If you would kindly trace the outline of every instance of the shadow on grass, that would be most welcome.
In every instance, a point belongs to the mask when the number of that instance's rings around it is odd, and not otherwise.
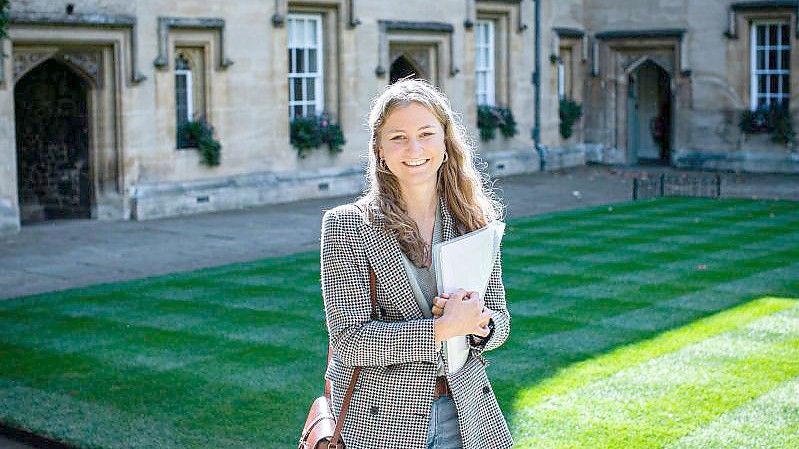
[[[327,337],[319,288],[319,252],[310,253],[22,298],[0,302],[0,420],[84,447],[209,447],[244,448],[294,445],[311,400],[322,393]],[[795,204],[780,202],[707,201],[667,199],[510,220],[503,261],[508,300],[513,320],[511,337],[503,347],[486,355],[492,362],[489,371],[496,393],[520,440],[530,436],[530,429],[517,424],[540,399],[567,392],[594,375],[609,375],[634,359],[635,350],[685,327],[698,326],[707,317],[766,294],[789,296],[799,290],[797,232],[799,225]],[[618,361],[621,352],[632,358]],[[677,235],[681,240],[662,240]]]

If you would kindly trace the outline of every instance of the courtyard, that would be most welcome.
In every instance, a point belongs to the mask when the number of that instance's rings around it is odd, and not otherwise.
[[[519,447],[670,447],[792,447],[799,444],[799,301],[799,210],[796,201],[761,198],[793,191],[790,176],[781,183],[758,181],[758,176],[725,177],[726,190],[748,198],[664,198],[630,201],[632,171],[586,167],[499,181],[510,210],[503,251],[504,279],[512,322],[511,337],[503,347],[489,354],[488,372]],[[266,440],[281,448],[294,444],[311,400],[321,394],[326,341],[319,285],[318,225],[320,204],[305,202],[262,210],[150,222],[126,222],[128,239],[161,238],[164,229],[198,230],[210,219],[222,234],[248,228],[260,235],[269,255],[235,262],[237,242],[198,252],[176,253],[166,244],[159,253],[114,242],[131,252],[131,267],[151,267],[151,275],[93,283],[90,257],[72,267],[74,288],[0,300],[0,402],[0,421],[78,447],[263,447]],[[305,226],[275,228],[275,217],[292,210],[310,220]],[[16,257],[18,271],[28,259],[7,240],[0,251],[6,265]],[[217,262],[195,270],[186,264],[203,262],[199,255],[214,252]],[[105,249],[97,231],[93,256]],[[66,252],[50,248],[56,261]],[[172,273],[154,273],[171,263]]]

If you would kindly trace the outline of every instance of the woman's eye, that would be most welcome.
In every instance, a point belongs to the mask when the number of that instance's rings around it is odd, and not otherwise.
[[[422,137],[428,137],[434,135],[434,133],[430,132],[426,132],[421,134]]]
[[[395,136],[390,139],[390,140],[394,141],[398,141],[404,138],[404,136]]]

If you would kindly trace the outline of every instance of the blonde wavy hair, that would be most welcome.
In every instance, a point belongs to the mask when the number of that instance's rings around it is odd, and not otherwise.
[[[422,79],[402,79],[389,86],[373,100],[368,118],[368,126],[371,134],[367,173],[367,188],[358,202],[378,207],[385,219],[385,228],[396,237],[403,251],[416,266],[423,267],[428,265],[430,250],[425,243],[414,220],[408,214],[397,178],[388,170],[380,167],[378,148],[381,129],[387,117],[395,110],[415,102],[425,107],[438,119],[443,129],[448,160],[439,167],[437,179],[437,194],[443,197],[454,221],[456,232],[460,235],[482,228],[491,221],[502,218],[504,207],[494,193],[488,175],[482,175],[475,165],[474,146],[459,118],[452,109],[447,98],[439,89]],[[367,207],[369,220],[373,219],[371,207]]]

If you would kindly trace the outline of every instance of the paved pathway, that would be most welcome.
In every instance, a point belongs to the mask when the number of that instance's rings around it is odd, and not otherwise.
[[[283,255],[299,251],[318,250],[321,217],[324,210],[352,200],[355,196],[318,200],[309,200],[242,210],[140,222],[134,221],[105,222],[86,220],[53,221],[24,227],[19,234],[0,238],[0,299],[108,282],[112,282]],[[508,207],[508,217],[530,215],[631,199],[633,177],[646,173],[677,172],[673,169],[658,167],[625,167],[585,166],[558,171],[507,177],[496,182]],[[746,175],[722,174],[722,192],[724,196],[799,199],[799,175]],[[25,449],[29,447],[0,436],[0,449]]]

